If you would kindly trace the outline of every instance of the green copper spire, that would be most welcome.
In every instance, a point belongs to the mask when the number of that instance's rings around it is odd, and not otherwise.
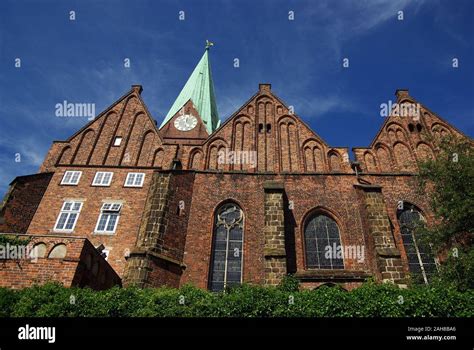
[[[210,48],[213,44],[206,40],[206,47],[205,52],[172,106],[161,125],[160,128],[162,127],[191,99],[206,127],[208,133],[210,134],[216,130],[220,124],[216,103],[212,78],[208,54]]]

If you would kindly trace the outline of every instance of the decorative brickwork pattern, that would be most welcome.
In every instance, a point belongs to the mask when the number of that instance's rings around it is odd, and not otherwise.
[[[419,207],[428,222],[434,220],[425,196],[417,194],[415,188],[416,162],[436,155],[438,139],[444,135],[465,136],[421,103],[419,118],[387,116],[379,132],[368,147],[353,148],[356,161],[351,168],[348,148],[330,146],[304,123],[297,111],[273,94],[270,84],[260,84],[257,92],[209,136],[202,132],[202,123],[193,131],[174,130],[174,122],[159,130],[142,99],[140,86],[132,86],[131,90],[67,140],[54,142],[45,158],[38,174],[16,180],[4,207],[0,231],[26,232],[38,236],[56,236],[55,223],[65,200],[81,201],[82,205],[74,230],[65,236],[71,239],[87,239],[95,247],[102,245],[109,251],[108,262],[127,285],[135,284],[143,287],[167,285],[177,287],[187,283],[206,289],[209,284],[214,217],[217,208],[227,202],[235,202],[244,212],[242,262],[242,279],[244,283],[276,285],[286,273],[294,273],[306,288],[314,288],[325,283],[337,283],[348,289],[353,288],[372,276],[378,280],[404,284],[408,266],[396,214],[397,202],[405,201]],[[362,259],[344,257],[344,269],[330,270],[308,267],[305,261],[304,226],[309,217],[319,210],[337,223],[342,247],[365,247]],[[95,230],[104,201],[121,202],[120,219],[114,233],[104,234]],[[113,172],[111,186],[93,187],[92,182],[97,171]],[[144,182],[142,187],[126,187],[125,181],[129,172],[144,173]],[[65,171],[82,171],[79,183],[73,186],[61,184]],[[406,90],[398,90],[397,102],[419,104]],[[237,162],[235,158],[221,159],[222,152],[244,153],[248,162]],[[58,278],[72,285],[75,277],[69,274]],[[87,285],[101,282],[92,276]],[[55,262],[57,268],[75,269]],[[185,105],[192,112],[192,103]]]

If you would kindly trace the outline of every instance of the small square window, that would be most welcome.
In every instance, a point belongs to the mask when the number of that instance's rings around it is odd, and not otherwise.
[[[114,146],[120,146],[122,141],[122,137],[115,137],[114,142]]]
[[[95,186],[110,186],[113,175],[113,173],[111,172],[97,172],[95,175],[92,185]]]
[[[66,171],[61,182],[62,185],[77,185],[81,176],[82,172],[80,171]]]
[[[145,174],[143,173],[128,173],[125,183],[125,187],[142,187],[143,185]]]
[[[122,204],[120,203],[104,203],[101,210],[104,211],[106,211],[119,212],[122,206]]]

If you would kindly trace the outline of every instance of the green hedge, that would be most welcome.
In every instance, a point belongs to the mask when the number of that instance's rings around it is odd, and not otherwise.
[[[25,237],[13,235],[2,235],[4,234],[0,235],[0,245],[4,246],[8,244],[12,246],[20,245],[26,245],[31,241],[31,237]]]
[[[472,290],[462,292],[447,288],[417,287],[409,289],[399,289],[394,285],[367,283],[361,287],[348,292],[340,288],[324,286],[315,290],[292,291],[287,288],[275,288],[244,285],[222,293],[213,293],[189,286],[178,289],[163,288],[153,289],[125,288],[114,288],[99,292],[88,289],[66,288],[56,284],[37,286],[17,291],[0,288],[0,317],[108,317],[262,317],[393,317],[431,316],[438,317],[474,317],[474,294]]]

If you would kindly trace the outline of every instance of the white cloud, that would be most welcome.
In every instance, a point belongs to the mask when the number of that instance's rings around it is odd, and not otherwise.
[[[327,1],[309,2],[304,11],[305,15],[298,22],[299,31],[303,35],[309,31],[315,34],[314,40],[321,46],[331,48],[333,55],[340,56],[342,47],[345,42],[354,38],[368,33],[380,25],[391,20],[396,21],[398,11],[405,11],[409,6],[416,13],[426,0],[421,0],[414,2],[411,0],[385,0],[335,1],[325,0]]]
[[[317,96],[310,98],[300,97],[295,98],[293,104],[295,109],[295,113],[298,115],[304,116],[306,119],[319,117],[329,112],[336,111],[356,111],[357,109],[355,103],[351,101],[347,98],[343,98],[338,96]]]

